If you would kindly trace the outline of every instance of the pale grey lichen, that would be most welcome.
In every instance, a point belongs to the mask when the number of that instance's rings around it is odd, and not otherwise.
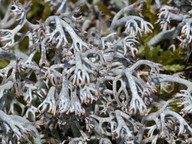
[[[52,9],[56,11],[56,15],[49,16],[36,24],[30,23],[26,16],[32,3],[21,4],[18,0],[12,0],[9,7],[10,13],[3,9],[4,0],[0,6],[3,17],[0,22],[0,59],[8,64],[0,69],[0,139],[1,143],[51,143],[55,144],[60,143],[78,144],[97,143],[103,144],[118,143],[124,144],[147,143],[158,143],[159,140],[163,140],[169,143],[192,143],[192,129],[188,117],[192,112],[192,83],[188,80],[177,75],[170,75],[162,74],[161,70],[162,65],[148,60],[141,60],[136,56],[139,52],[139,45],[143,44],[142,37],[147,37],[147,34],[153,33],[153,25],[147,21],[147,17],[142,17],[142,7],[146,5],[144,0],[139,0],[134,3],[129,5],[115,13],[116,9],[113,9],[115,15],[112,22],[104,22],[101,14],[98,10],[97,6],[90,1],[78,1],[85,4],[91,13],[86,12],[80,17],[78,16],[80,11],[74,3],[63,0],[45,0],[52,5]],[[166,6],[160,0],[156,0],[150,5],[155,9],[160,8],[158,23],[160,23],[162,30],[156,35],[148,41],[148,45],[152,50],[156,44],[166,39],[172,40],[178,38],[182,45],[188,46],[191,42],[191,12],[178,14],[178,8],[171,5],[183,5],[178,1],[169,1]],[[174,93],[175,97],[169,97],[165,100],[160,98],[159,94],[165,92],[170,94]],[[166,88],[173,83],[177,83],[181,90],[174,89],[172,88],[169,92]],[[176,21],[175,27],[171,28],[169,25],[172,21]],[[20,49],[25,42],[27,43],[24,51]],[[101,26],[107,26],[103,30]],[[101,22],[97,26],[97,21]],[[8,26],[3,26],[5,22]],[[70,8],[74,9],[71,13]],[[94,14],[98,13],[99,17]],[[13,15],[12,19],[9,14]],[[174,110],[178,107],[179,110]]]

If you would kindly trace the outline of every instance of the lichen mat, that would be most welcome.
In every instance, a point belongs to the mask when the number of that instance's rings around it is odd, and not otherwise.
[[[118,1],[114,0],[105,1],[93,0],[68,0],[22,1],[14,0],[10,1],[0,0],[0,125],[0,140],[2,144],[31,143],[38,144],[42,143],[57,144],[129,144],[168,143],[172,144],[181,143],[192,143],[191,115],[192,111],[192,83],[188,77],[184,77],[185,70],[192,67],[182,67],[176,62],[190,63],[192,19],[191,3],[187,1],[171,0],[165,3],[159,0],[151,1],[139,0],[134,2],[125,0]],[[174,60],[171,60],[171,55],[182,55],[179,51],[181,47],[186,54],[184,58],[178,58],[174,56]],[[162,64],[173,64],[171,68]],[[165,55],[166,60],[159,60],[157,56],[161,59]],[[173,66],[178,68],[172,71]],[[160,65],[159,61],[164,61]]]

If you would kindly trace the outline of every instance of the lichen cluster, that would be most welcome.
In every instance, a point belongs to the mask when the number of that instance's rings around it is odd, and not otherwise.
[[[154,32],[154,23],[147,22],[147,18],[142,15],[142,8],[148,3],[144,0],[139,0],[133,3],[122,1],[126,6],[116,11],[120,6],[114,1],[108,1],[114,11],[109,15],[114,15],[110,21],[102,17],[103,15],[94,4],[94,1],[86,1],[82,0],[75,3],[65,0],[47,0],[43,3],[49,3],[51,14],[44,20],[39,20],[33,23],[27,18],[28,13],[33,5],[33,1],[22,3],[17,0],[12,0],[7,8],[5,8],[7,2],[1,0],[0,5],[3,16],[0,20],[0,60],[9,63],[5,66],[1,66],[0,71],[0,139],[2,144],[9,143],[51,143],[56,144],[60,143],[79,144],[93,143],[106,144],[119,143],[123,144],[150,143],[154,144],[162,140],[168,143],[192,143],[192,132],[190,116],[192,112],[192,82],[184,78],[177,74],[171,75],[163,73],[161,64],[144,59],[138,58],[139,48],[142,43],[143,38],[149,34]],[[156,24],[160,24],[161,32],[157,33],[148,41],[148,45],[152,51],[156,45],[165,39],[177,42],[179,46],[190,48],[191,38],[191,11],[184,7],[180,8],[183,3],[178,0],[165,3],[159,0],[155,0],[151,7],[152,9],[159,10],[158,19]],[[161,90],[166,91],[165,95],[171,91],[176,91],[173,95],[166,100],[160,97]],[[89,13],[84,10],[81,16],[81,9],[77,8],[80,4],[88,8],[92,12]],[[182,86],[179,90],[174,88],[173,83]],[[171,21],[176,21],[175,27],[171,27]],[[170,84],[174,90],[169,90]],[[25,48],[22,47],[22,43],[25,43]]]

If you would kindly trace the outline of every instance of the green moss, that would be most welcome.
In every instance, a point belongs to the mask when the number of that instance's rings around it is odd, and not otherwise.
[[[5,67],[9,64],[9,61],[5,59],[1,59],[0,62],[0,69],[4,68]]]

